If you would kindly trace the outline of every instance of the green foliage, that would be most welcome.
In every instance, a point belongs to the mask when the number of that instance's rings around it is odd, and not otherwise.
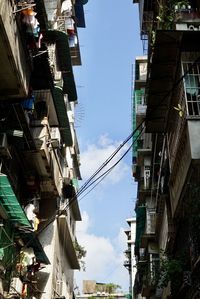
[[[120,288],[122,287],[117,284],[111,283],[104,283],[106,284],[101,284],[96,286],[96,291],[103,292],[110,294],[114,294],[118,289],[122,289]],[[112,299],[111,297],[110,299]]]
[[[106,292],[110,294],[113,293],[117,292],[116,291],[116,290],[121,289],[121,285],[120,287],[118,284],[117,284],[110,283],[106,284]]]
[[[160,272],[159,287],[161,287],[162,288],[167,286],[169,281],[173,281],[177,278],[175,277],[179,277],[179,274],[181,274],[183,270],[183,262],[177,259],[163,257],[160,262]]]
[[[85,257],[87,252],[84,247],[79,244],[77,240],[78,239],[75,239],[74,246],[78,260],[82,270],[85,271],[85,263],[82,259]]]
[[[189,4],[188,0],[181,0],[183,1],[175,0],[169,0],[167,4],[162,5],[160,1],[159,6],[159,13],[157,17],[156,18],[159,22],[161,28],[159,29],[168,30],[173,28],[174,19],[175,21],[176,19],[176,17],[175,6],[179,8],[189,5]]]

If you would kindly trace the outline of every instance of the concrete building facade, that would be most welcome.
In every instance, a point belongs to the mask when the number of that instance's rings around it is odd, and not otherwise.
[[[2,298],[64,298],[72,299],[74,295],[74,270],[80,268],[77,256],[77,251],[79,247],[76,237],[76,221],[82,221],[77,199],[78,189],[78,181],[81,180],[79,147],[74,124],[74,111],[78,102],[75,82],[73,72],[73,67],[81,64],[81,58],[77,27],[85,27],[84,8],[85,0],[66,0],[62,1],[54,0],[9,0],[0,2],[0,55],[1,59],[0,78],[0,207],[0,294]]]
[[[127,237],[127,248],[124,253],[125,255],[124,267],[128,270],[129,276],[129,293],[133,299],[133,290],[135,278],[136,270],[135,250],[136,224],[136,219],[134,218],[129,218],[125,220],[129,226],[129,228],[124,231]]]
[[[151,145],[148,150],[148,161],[146,159],[141,160],[141,154],[144,150],[144,143],[137,145],[137,151],[135,171],[135,177],[138,182],[138,199],[136,205],[136,246],[137,271],[134,289],[136,297],[169,299],[180,298],[194,299],[200,297],[199,288],[199,223],[198,219],[200,214],[199,203],[199,156],[200,150],[199,137],[199,69],[200,65],[199,56],[200,51],[199,44],[200,5],[198,1],[140,1],[133,1],[139,5],[141,37],[147,57],[147,72],[144,95],[145,113],[140,122],[140,132],[142,127],[150,139]],[[148,165],[148,188],[144,191],[141,182],[145,182],[145,169]]]

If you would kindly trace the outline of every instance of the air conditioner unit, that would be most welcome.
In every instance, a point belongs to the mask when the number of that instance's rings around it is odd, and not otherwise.
[[[51,144],[54,148],[58,148],[60,146],[60,142],[61,138],[59,129],[56,127],[52,128],[51,129]]]
[[[0,133],[0,156],[5,156],[9,158],[11,158],[11,157],[8,147],[7,138],[6,133]]]
[[[22,292],[23,284],[19,277],[13,277],[11,280],[9,292],[9,294],[21,294]]]
[[[185,23],[181,23],[183,24],[178,23],[177,25],[176,23],[176,30],[188,30],[187,24]]]

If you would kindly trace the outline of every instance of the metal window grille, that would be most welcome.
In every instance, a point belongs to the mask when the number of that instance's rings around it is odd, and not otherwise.
[[[192,61],[182,62],[183,75],[184,74],[186,73],[186,76],[184,78],[184,83],[185,95],[187,107],[187,112],[188,116],[195,117],[199,117],[200,115],[200,62],[193,64],[193,62]]]
[[[147,210],[146,228],[146,233],[149,234],[154,234],[155,232],[156,216],[156,211],[154,210]]]

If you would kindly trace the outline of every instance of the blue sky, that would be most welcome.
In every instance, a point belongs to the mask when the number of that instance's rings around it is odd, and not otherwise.
[[[76,111],[76,126],[81,155],[81,171],[83,180],[80,185],[92,175],[96,170],[131,132],[131,95],[132,65],[136,56],[142,55],[142,44],[140,40],[138,6],[133,4],[131,0],[89,0],[85,7],[86,28],[78,30],[81,53],[82,66],[74,68],[79,104]],[[86,272],[79,271],[76,275],[76,280],[81,292],[83,279],[91,279],[99,282],[116,283],[122,286],[123,291],[128,291],[128,272],[123,266],[125,243],[125,235],[123,231],[126,227],[126,219],[132,216],[134,212],[134,204],[136,196],[136,185],[131,176],[131,152],[92,192],[80,200],[80,205],[83,221],[77,226],[78,241],[87,249],[86,264]],[[119,154],[123,154],[127,146]]]

